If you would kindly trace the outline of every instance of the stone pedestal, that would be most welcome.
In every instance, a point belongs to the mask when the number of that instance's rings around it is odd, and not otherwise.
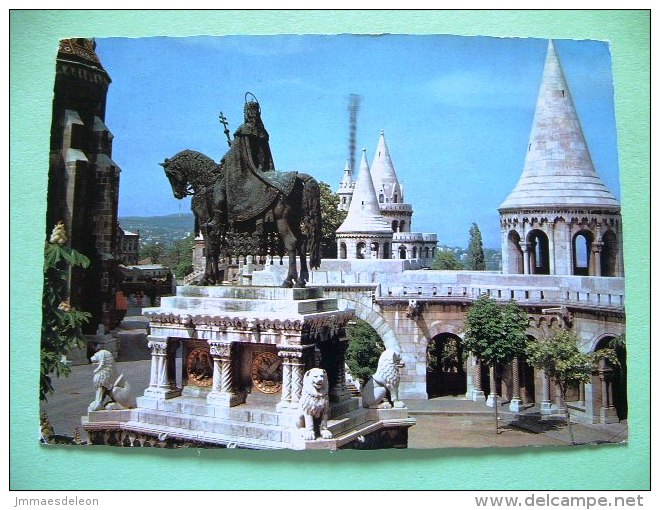
[[[157,445],[207,445],[257,449],[291,448],[296,449],[333,449],[366,447],[357,438],[368,437],[370,447],[406,447],[407,429],[415,423],[405,408],[381,417],[359,407],[359,399],[351,397],[345,378],[346,324],[355,317],[353,309],[339,310],[336,299],[325,298],[321,288],[289,288],[249,286],[177,287],[177,296],[163,297],[160,307],[146,309],[142,312],[150,321],[149,346],[152,358],[150,383],[143,396],[138,398],[138,408],[123,414],[89,414],[83,421],[83,426],[98,445],[121,442]],[[306,373],[313,368],[324,369],[327,377],[328,420],[327,429],[333,436],[329,439],[305,440],[296,426]],[[181,373],[176,373],[176,358],[179,347],[184,356]],[[276,380],[281,372],[281,384]],[[175,381],[183,381],[180,388]]]

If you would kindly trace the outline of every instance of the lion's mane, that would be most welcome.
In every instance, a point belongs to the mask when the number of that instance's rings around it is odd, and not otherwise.
[[[392,388],[399,384],[400,376],[398,365],[401,359],[400,354],[395,351],[387,348],[380,356],[376,372],[373,377],[377,381],[389,388]]]
[[[93,383],[95,388],[103,387],[107,389],[111,388],[114,382],[116,376],[115,367],[115,362],[114,358],[110,352],[106,350],[100,350],[92,356],[91,361],[94,363],[100,363],[93,376]]]
[[[299,402],[299,410],[315,418],[319,418],[327,408],[329,404],[328,397],[328,381],[326,373],[320,369],[312,369],[305,374],[303,381],[303,388],[301,398]],[[319,390],[314,386],[312,376],[317,374],[317,371],[322,372],[324,377],[322,386]]]

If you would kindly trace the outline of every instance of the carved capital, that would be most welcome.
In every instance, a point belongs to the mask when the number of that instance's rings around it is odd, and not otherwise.
[[[210,353],[213,357],[228,358],[231,356],[231,351],[232,343],[227,343],[209,342],[210,349]]]
[[[152,355],[166,355],[167,353],[168,344],[167,340],[154,340],[148,340],[148,347],[151,351]]]

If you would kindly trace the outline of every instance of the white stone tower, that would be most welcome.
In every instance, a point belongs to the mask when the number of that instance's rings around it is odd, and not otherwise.
[[[350,205],[346,219],[336,231],[339,259],[347,259],[390,258],[393,232],[389,222],[384,219],[379,208],[370,170],[366,156],[366,149],[363,149],[362,158]]]
[[[381,131],[377,148],[371,166],[371,173],[380,209],[384,217],[390,222],[393,232],[411,232],[412,211],[412,205],[404,203],[403,189],[398,180],[389,152],[385,139],[384,131]]]
[[[337,194],[339,198],[339,202],[338,209],[348,211],[355,187],[355,182],[352,177],[353,172],[348,160],[347,159],[342,179]]]
[[[523,171],[515,188],[500,207],[502,266],[504,274],[533,274],[623,276],[622,249],[622,228],[619,204],[596,173],[554,44],[549,41],[544,70]]]

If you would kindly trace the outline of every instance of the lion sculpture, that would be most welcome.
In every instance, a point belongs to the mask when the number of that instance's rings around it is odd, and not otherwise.
[[[303,379],[303,388],[301,397],[298,404],[298,409],[299,413],[296,422],[296,427],[302,429],[302,436],[304,440],[313,440],[320,436],[322,439],[329,439],[333,437],[332,433],[327,429],[327,423],[329,414],[328,383],[328,378],[325,370],[318,368],[312,368],[305,373]]]
[[[91,357],[90,362],[98,364],[93,373],[93,383],[96,390],[95,400],[88,407],[88,411],[129,409],[136,406],[136,401],[129,384],[125,381],[122,374],[117,377],[115,366],[115,361],[113,356],[108,350],[100,350]],[[106,397],[110,399],[108,403],[104,404]]]
[[[399,353],[391,349],[386,349],[380,356],[376,372],[365,385],[361,392],[362,396],[362,406],[365,408],[379,408],[383,409],[396,408],[402,408],[406,405],[399,400],[398,391],[400,379],[400,368],[406,366]]]

